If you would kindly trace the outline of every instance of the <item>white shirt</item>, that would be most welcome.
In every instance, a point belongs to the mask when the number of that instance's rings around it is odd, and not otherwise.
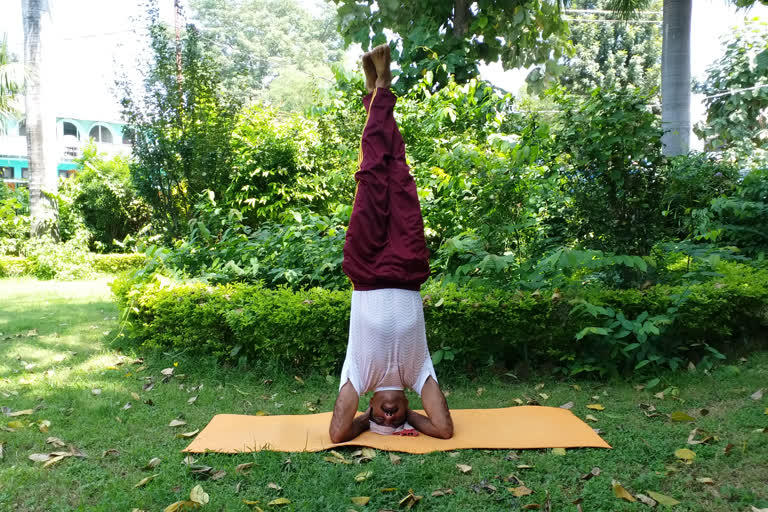
[[[420,395],[423,385],[429,376],[437,380],[427,345],[422,302],[420,291],[387,288],[367,291],[353,291],[352,298],[348,347],[341,374],[340,389],[349,380],[360,397],[370,391],[411,389]]]

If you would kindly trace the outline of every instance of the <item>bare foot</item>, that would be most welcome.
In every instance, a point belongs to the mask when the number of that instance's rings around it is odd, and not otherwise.
[[[371,53],[365,53],[362,58],[362,65],[365,76],[365,86],[368,92],[372,92],[376,86],[376,82],[377,76],[376,68],[373,62],[372,58]]]
[[[370,53],[371,59],[375,67],[377,75],[375,82],[375,87],[390,88],[392,77],[390,69],[391,59],[390,52],[390,48],[388,44],[383,44],[373,49]]]

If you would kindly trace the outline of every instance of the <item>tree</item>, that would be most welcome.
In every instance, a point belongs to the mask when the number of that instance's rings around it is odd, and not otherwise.
[[[33,237],[49,234],[57,238],[57,219],[55,202],[52,196],[56,191],[58,178],[55,149],[56,137],[56,122],[49,89],[55,86],[56,81],[51,75],[50,39],[52,24],[50,5],[48,0],[22,0],[22,9],[24,32],[24,44],[26,76],[25,85],[27,140],[29,167],[30,212],[31,220],[30,232]]]
[[[705,95],[707,110],[706,122],[698,124],[695,128],[696,134],[705,139],[707,150],[733,150],[746,155],[752,154],[755,146],[764,145],[759,118],[762,110],[768,108],[768,87],[758,85],[768,83],[768,23],[753,20],[744,27],[729,34],[723,43],[724,51],[722,57],[711,64],[707,70],[707,76],[704,81],[695,84],[694,90]]]
[[[180,84],[177,72],[175,43],[167,26],[159,22],[157,6],[150,8],[148,15],[150,41],[152,53],[148,63],[142,92],[134,90],[134,86],[125,79],[117,85],[123,90],[122,106],[128,132],[132,137],[132,148],[135,161],[131,170],[132,180],[138,192],[151,207],[158,226],[164,229],[168,240],[183,233],[193,205],[200,193],[209,189],[220,195],[229,183],[232,156],[230,142],[239,106],[238,102],[221,92],[221,78],[210,51],[194,25],[187,25],[181,43],[182,70]]]
[[[689,152],[691,75],[690,68],[690,35],[692,0],[663,0],[663,24],[662,31],[664,35],[662,53],[662,119],[664,154],[668,156],[675,156]],[[624,17],[632,16],[637,10],[647,8],[653,0],[611,0],[608,7]],[[737,7],[748,8],[758,3],[768,5],[768,0],[731,0]]]
[[[21,88],[17,78],[19,67],[8,50],[7,41],[5,38],[0,42],[0,135],[5,134],[6,118],[18,115],[19,110],[16,104]]]
[[[625,23],[605,22],[614,16],[610,13],[567,13],[576,20],[570,22],[571,38],[574,49],[573,54],[563,58],[564,67],[559,75],[559,82],[570,92],[587,95],[596,87],[607,90],[634,88],[645,95],[659,89],[662,39],[660,30],[661,18],[655,15],[644,15],[641,23],[634,23],[632,19]],[[604,11],[609,4],[609,0],[576,0],[571,3],[570,8]],[[661,0],[657,0],[650,8],[661,9]],[[657,18],[659,23],[652,23]]]
[[[375,2],[379,9],[373,9],[374,0],[333,0],[338,6],[339,29],[346,43],[361,43],[364,49],[386,42],[385,29],[394,31],[393,57],[401,68],[395,88],[406,91],[426,72],[433,71],[436,87],[446,86],[449,75],[454,75],[457,83],[465,83],[478,75],[478,62],[494,63],[500,58],[505,69],[528,67],[534,64],[545,63],[545,74],[537,68],[529,76],[529,83],[546,85],[558,67],[558,61],[570,51],[568,23],[561,18],[561,0],[481,0],[474,3],[468,0],[439,1],[429,0],[382,0]]]
[[[308,12],[295,0],[190,0],[192,18],[199,22],[202,36],[218,48],[216,57],[219,62],[225,90],[247,100],[256,98],[277,76],[289,75],[288,81],[296,82],[297,72],[301,73],[307,83],[314,83],[313,75],[330,76],[328,64],[339,61],[342,55],[342,42],[335,28],[334,10],[327,10],[316,16]]]

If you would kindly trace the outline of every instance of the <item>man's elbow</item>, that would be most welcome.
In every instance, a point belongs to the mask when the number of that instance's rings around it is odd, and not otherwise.
[[[437,429],[435,437],[442,439],[449,439],[453,437],[454,432],[452,423]]]
[[[333,427],[329,429],[330,438],[333,444],[344,442],[350,439],[348,433],[340,431],[339,429],[334,429]]]

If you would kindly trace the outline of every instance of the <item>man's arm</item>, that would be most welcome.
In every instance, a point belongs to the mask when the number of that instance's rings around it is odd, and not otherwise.
[[[359,402],[359,397],[354,387],[350,381],[347,381],[341,389],[335,403],[334,409],[329,430],[330,437],[333,443],[339,443],[353,439],[369,428],[370,412],[370,408],[362,415],[355,417]]]
[[[430,376],[423,386],[421,396],[423,407],[428,416],[425,416],[409,409],[407,416],[407,422],[416,429],[425,434],[434,437],[444,439],[450,439],[453,435],[453,424],[447,404],[446,400],[436,381]]]

